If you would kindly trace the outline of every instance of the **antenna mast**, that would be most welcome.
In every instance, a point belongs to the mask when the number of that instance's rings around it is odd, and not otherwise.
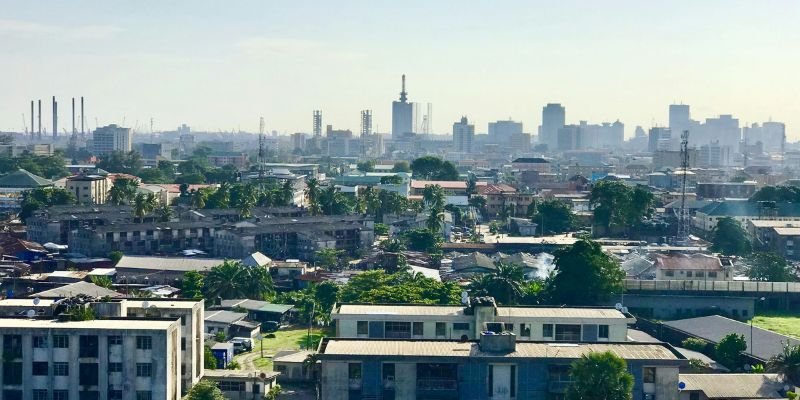
[[[259,178],[260,184],[263,184],[263,180],[265,175],[264,165],[265,161],[265,143],[263,129],[263,117],[261,123],[262,128],[259,134],[259,141],[258,162],[259,166],[258,167]]]
[[[687,176],[689,169],[689,162],[688,145],[689,131],[685,130],[681,136],[681,167],[682,171],[681,198],[681,205],[678,217],[678,226],[677,239],[679,242],[683,241],[687,241],[690,233],[690,221],[691,221],[688,210],[686,206]]]

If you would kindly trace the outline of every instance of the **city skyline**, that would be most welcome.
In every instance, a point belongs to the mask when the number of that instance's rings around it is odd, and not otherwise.
[[[464,9],[447,2],[397,9],[380,4],[365,9],[356,3],[270,6],[256,2],[241,2],[223,7],[211,2],[150,3],[148,7],[85,1],[71,4],[51,4],[46,11],[33,4],[7,4],[0,25],[0,48],[6,60],[3,69],[10,78],[0,96],[0,131],[22,131],[22,113],[29,125],[29,100],[48,100],[54,94],[60,102],[59,126],[69,127],[69,98],[85,96],[89,127],[123,122],[146,133],[152,116],[156,131],[173,129],[184,122],[198,130],[239,130],[257,132],[261,115],[266,119],[266,129],[282,133],[311,132],[311,110],[323,110],[323,124],[358,131],[361,109],[374,110],[373,132],[391,132],[391,102],[399,98],[401,74],[406,74],[409,102],[433,103],[433,132],[447,135],[464,114],[484,134],[489,122],[510,118],[523,122],[524,131],[534,134],[541,123],[541,108],[550,102],[564,105],[567,124],[623,121],[629,138],[635,126],[667,126],[669,103],[691,104],[693,118],[701,120],[731,113],[744,125],[771,120],[786,122],[788,140],[798,140],[794,127],[800,125],[796,71],[800,58],[793,50],[800,41],[800,35],[790,28],[799,6],[788,1],[763,4],[716,2],[645,5],[621,1],[608,6],[570,2],[548,5],[511,2],[502,8],[478,5]],[[42,122],[49,127],[50,109],[44,106]],[[400,23],[395,30],[386,28],[391,21]]]

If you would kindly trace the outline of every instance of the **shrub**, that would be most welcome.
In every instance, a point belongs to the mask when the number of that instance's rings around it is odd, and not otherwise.
[[[694,351],[700,352],[704,352],[708,346],[708,342],[702,339],[696,338],[688,338],[683,340],[681,344],[684,348]]]

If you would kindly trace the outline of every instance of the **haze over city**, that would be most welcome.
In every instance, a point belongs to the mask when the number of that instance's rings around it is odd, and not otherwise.
[[[326,2],[196,1],[113,3],[102,1],[53,2],[44,7],[38,2],[1,1],[0,50],[4,80],[0,93],[0,131],[22,131],[29,100],[57,96],[65,106],[69,97],[86,96],[88,126],[123,123],[145,133],[153,117],[155,130],[170,130],[185,122],[197,131],[238,130],[257,132],[259,116],[264,116],[267,130],[287,134],[311,131],[311,109],[324,110],[326,124],[358,130],[360,109],[373,109],[373,131],[391,131],[391,102],[399,96],[401,74],[407,74],[409,101],[433,104],[432,133],[449,134],[452,123],[465,114],[481,133],[489,121],[510,118],[524,123],[524,131],[536,134],[543,104],[557,101],[567,108],[567,123],[624,121],[626,137],[632,136],[634,127],[667,126],[667,104],[691,104],[693,118],[701,120],[730,113],[745,125],[772,119],[785,122],[789,141],[799,139],[794,127],[800,126],[800,104],[798,100],[800,31],[795,28],[800,4],[791,1],[751,2],[713,1],[637,2],[493,2],[466,4],[460,1],[367,2]]]

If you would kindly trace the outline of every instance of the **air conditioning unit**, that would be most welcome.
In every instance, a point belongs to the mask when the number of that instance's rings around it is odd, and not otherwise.
[[[655,394],[649,393],[645,393],[644,396],[644,400],[654,400],[656,399]]]

